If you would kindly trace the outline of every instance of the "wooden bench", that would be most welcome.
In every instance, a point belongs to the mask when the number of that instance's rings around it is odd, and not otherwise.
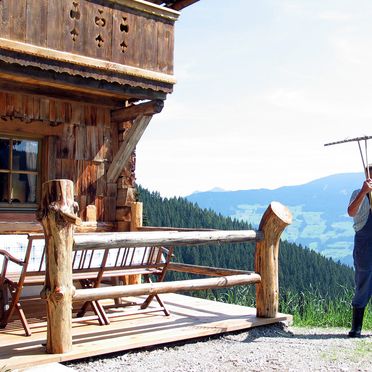
[[[151,282],[151,276],[155,274],[161,282],[164,277],[172,252],[162,247],[130,247],[111,250],[104,248],[97,249],[93,248],[74,250],[72,256],[72,277],[76,287],[85,288],[98,288],[105,280],[111,285],[113,278],[118,282],[127,275],[142,274],[146,282]],[[35,258],[34,246],[37,241],[44,241],[44,234],[27,234],[27,245],[23,259],[16,258],[10,253],[4,250],[0,250],[0,257],[3,261],[0,276],[0,327],[5,328],[9,322],[14,312],[17,312],[27,336],[31,336],[31,329],[21,305],[20,300],[24,287],[29,286],[43,285],[45,280],[45,245],[44,243],[36,262],[31,263],[31,258]],[[75,320],[89,319],[93,318],[97,319],[101,325],[109,324],[109,316],[98,300],[92,300],[84,303],[77,313]],[[170,315],[159,295],[155,297],[160,306],[149,311],[163,311],[166,315]],[[154,296],[140,304],[141,309],[145,312]],[[84,316],[90,305],[95,315],[90,317]],[[19,270],[14,270],[14,266],[18,266]],[[116,306],[121,305],[116,300]],[[122,315],[116,312],[115,316]],[[77,236],[86,234],[75,234]],[[137,304],[132,302],[131,305]]]

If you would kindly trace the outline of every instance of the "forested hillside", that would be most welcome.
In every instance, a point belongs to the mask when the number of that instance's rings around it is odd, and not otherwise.
[[[281,294],[313,291],[329,298],[336,298],[345,288],[353,288],[353,270],[349,268],[308,249],[283,240],[280,245],[279,266],[279,280]],[[153,226],[163,226],[197,228],[212,228],[229,230],[252,229],[248,223],[225,217],[210,210],[202,209],[183,198],[162,198],[158,192],[150,192],[142,187],[138,187],[138,200],[143,202],[144,214],[144,225]],[[175,260],[191,264],[253,270],[254,260],[253,261],[254,244],[229,244],[214,246],[184,247],[175,248]]]
[[[354,231],[352,227],[352,220],[347,214],[347,206],[353,190],[363,183],[363,173],[347,173],[330,175],[301,185],[285,186],[275,189],[256,189],[233,191],[216,191],[196,192],[184,198],[196,204],[202,208],[209,208],[225,216],[251,222],[252,226],[257,226],[265,209],[271,201],[278,200],[289,208],[293,215],[293,223],[286,228],[282,238],[299,245],[300,244],[320,253],[324,256],[351,266],[353,265],[352,253],[353,247]]]

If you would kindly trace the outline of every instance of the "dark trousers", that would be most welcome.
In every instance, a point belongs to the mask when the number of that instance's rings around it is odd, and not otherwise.
[[[354,244],[354,249],[353,253],[355,272],[355,294],[352,303],[353,307],[360,308],[366,307],[372,295],[372,213],[370,212],[366,225],[359,231],[355,233]]]

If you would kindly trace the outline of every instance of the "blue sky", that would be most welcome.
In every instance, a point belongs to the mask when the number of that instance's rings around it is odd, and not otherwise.
[[[197,190],[202,191],[218,187],[228,190],[267,188],[301,184],[330,174],[362,171],[362,164],[356,142],[324,148],[324,143],[372,134],[372,3],[368,0],[349,1],[337,0],[201,0],[184,10],[176,23],[175,44],[175,76],[177,80],[173,93],[167,97],[163,111],[153,118],[137,148],[137,183],[153,191],[158,191],[164,196],[185,196]],[[372,149],[369,156],[372,163]]]

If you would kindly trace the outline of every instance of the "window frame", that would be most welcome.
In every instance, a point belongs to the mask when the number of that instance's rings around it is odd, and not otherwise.
[[[23,203],[19,202],[15,203],[9,202],[0,202],[0,212],[13,211],[33,211],[37,210],[40,201],[42,172],[42,156],[41,156],[43,148],[43,138],[39,136],[22,135],[18,134],[6,133],[0,132],[0,139],[4,139],[9,141],[9,170],[0,169],[0,174],[6,174],[9,176],[7,185],[8,189],[8,195],[11,196],[12,180],[12,176],[15,174],[20,174],[27,175],[29,174],[36,175],[37,178],[35,195],[36,199],[35,203]],[[36,171],[18,170],[13,170],[13,142],[18,140],[33,141],[38,143],[38,148],[36,166]]]

